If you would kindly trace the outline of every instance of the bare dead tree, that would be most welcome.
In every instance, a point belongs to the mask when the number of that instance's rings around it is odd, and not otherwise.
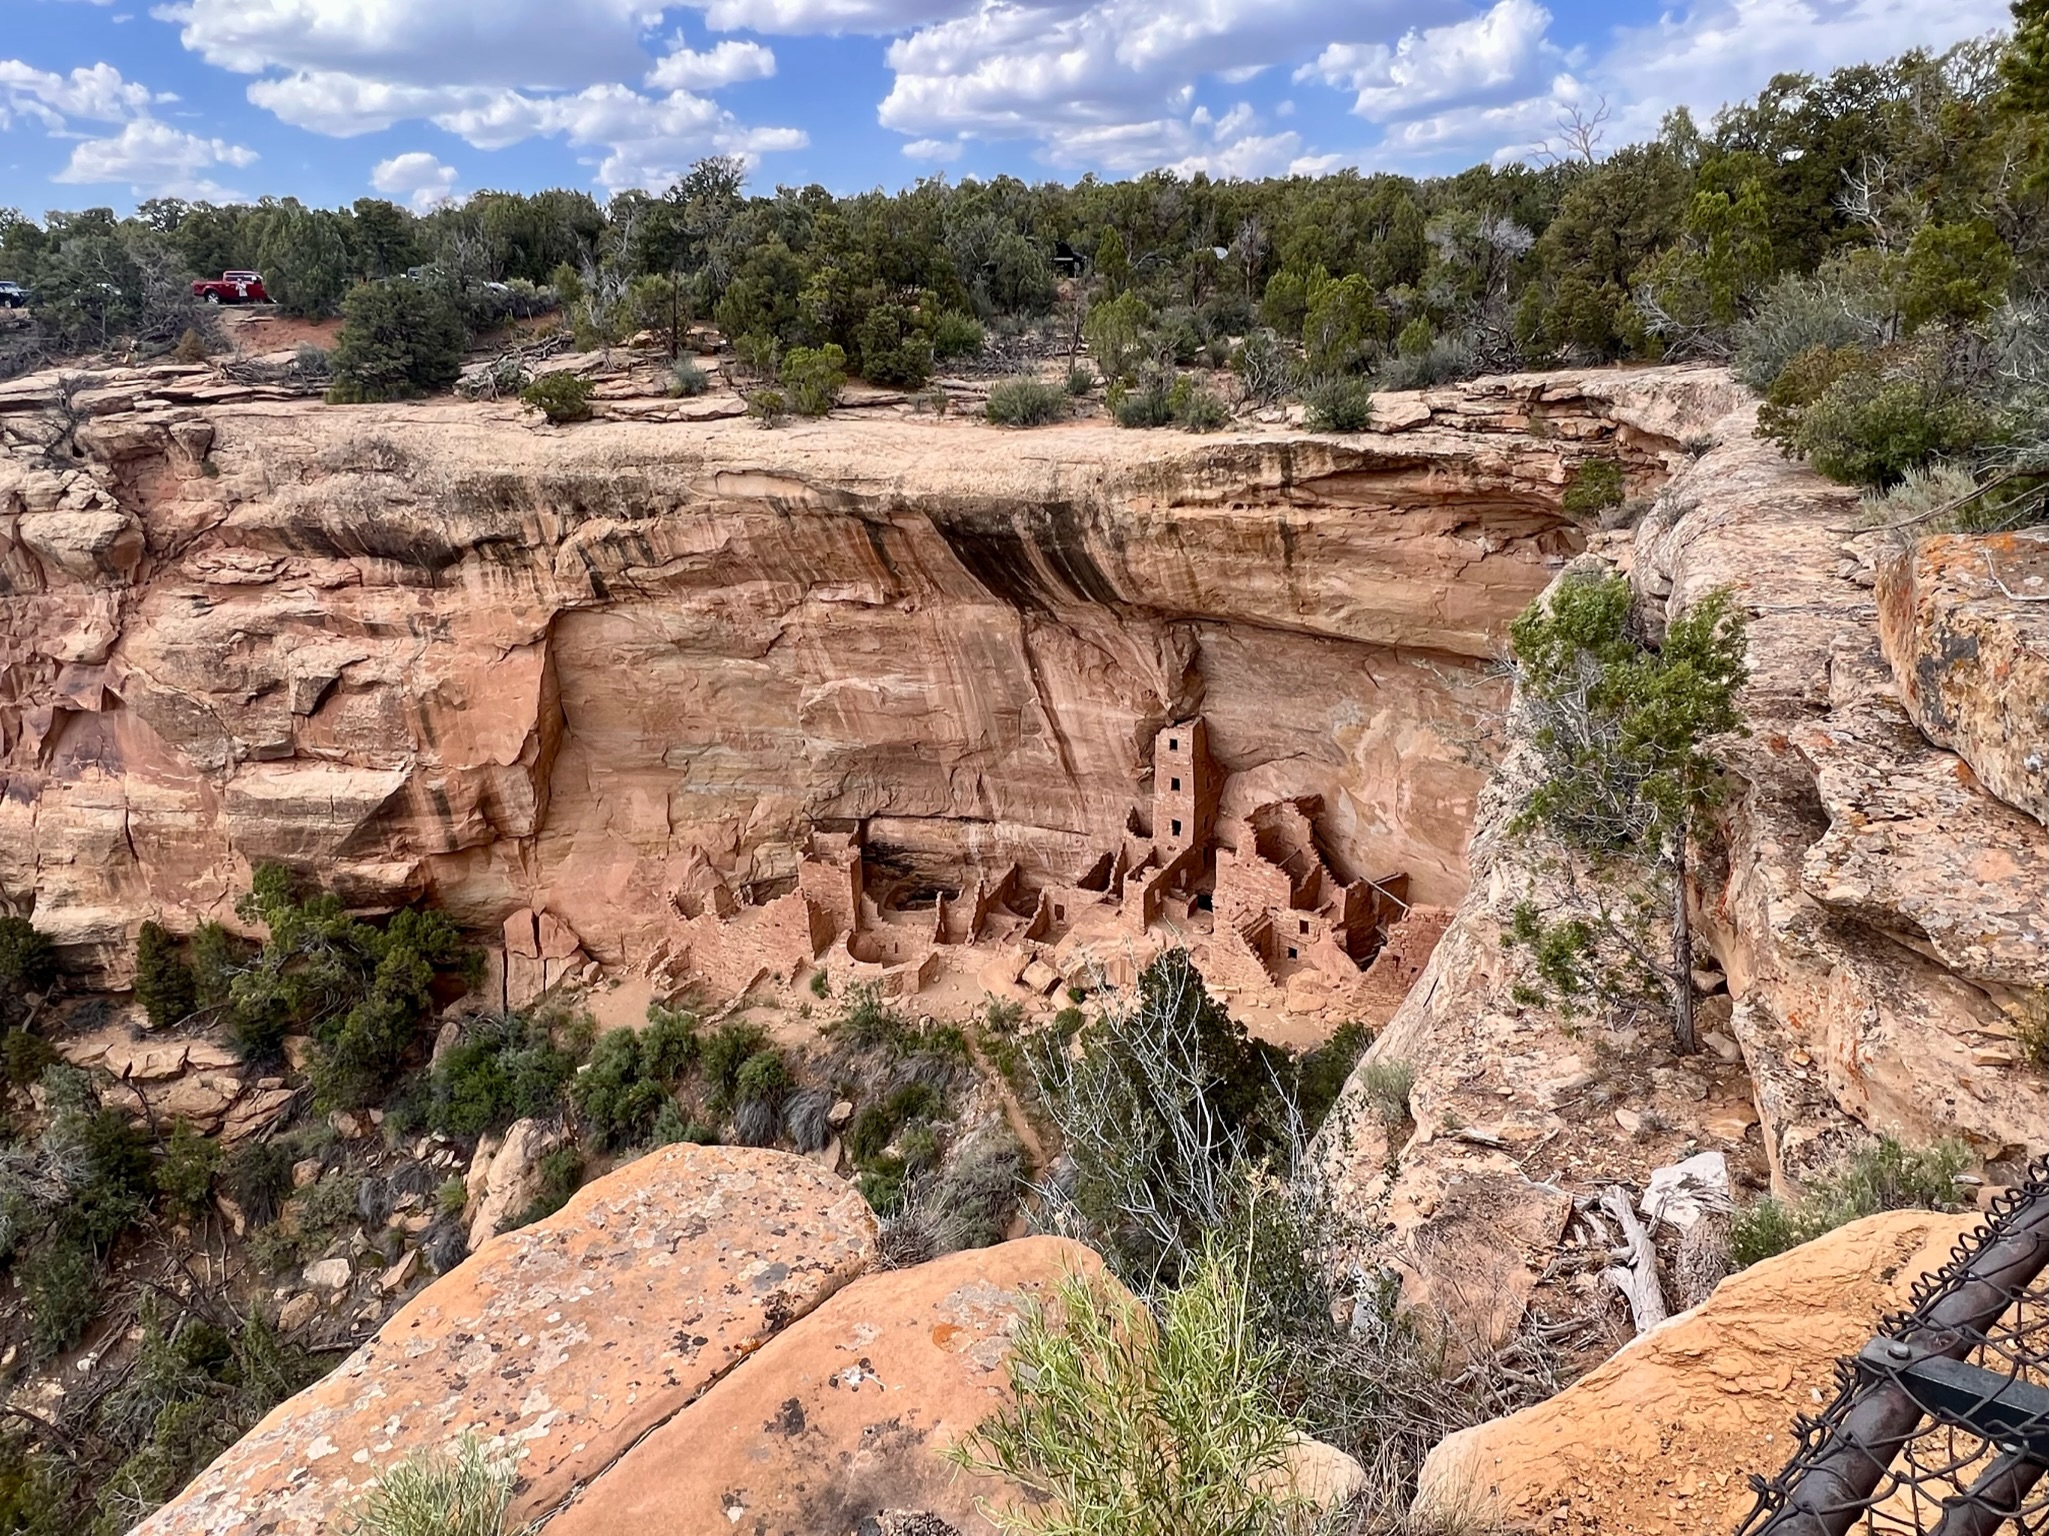
[[[1542,164],[1553,165],[1574,163],[1592,165],[1598,163],[1600,148],[1612,111],[1604,94],[1590,114],[1581,103],[1574,102],[1554,120],[1555,137],[1548,137],[1536,147],[1535,156]]]

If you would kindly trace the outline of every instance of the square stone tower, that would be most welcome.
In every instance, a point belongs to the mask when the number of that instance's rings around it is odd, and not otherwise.
[[[1168,860],[1191,847],[1206,846],[1214,829],[1223,776],[1209,753],[1205,721],[1200,717],[1166,726],[1156,736],[1153,761],[1154,773],[1153,843]]]

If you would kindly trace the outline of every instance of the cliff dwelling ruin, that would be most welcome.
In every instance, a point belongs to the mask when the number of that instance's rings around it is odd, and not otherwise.
[[[1317,797],[1304,796],[1256,804],[1244,816],[1220,817],[1227,775],[1211,754],[1206,720],[1197,716],[1161,727],[1152,743],[1149,803],[1131,809],[1125,835],[1075,880],[1031,884],[1014,861],[978,873],[962,891],[928,893],[912,879],[871,879],[862,829],[814,829],[791,888],[772,894],[749,888],[737,894],[700,848],[692,850],[684,885],[670,897],[683,931],[659,947],[651,962],[674,984],[702,983],[722,997],[738,997],[767,982],[794,983],[812,966],[893,997],[916,994],[967,946],[996,950],[996,976],[1043,995],[1062,985],[1085,990],[1130,983],[1157,950],[1185,946],[1213,985],[1228,994],[1278,993],[1301,1012],[1335,1007],[1351,1018],[1387,1013],[1406,991],[1446,921],[1443,908],[1411,905],[1406,872],[1346,880],[1334,873],[1316,835]]]

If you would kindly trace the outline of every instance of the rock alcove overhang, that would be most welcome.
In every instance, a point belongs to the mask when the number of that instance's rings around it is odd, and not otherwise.
[[[1202,713],[1243,797],[1314,796],[1331,865],[1347,877],[1406,870],[1424,901],[1455,901],[1483,765],[1472,754],[1500,694],[1489,669],[1510,620],[1583,542],[1558,500],[1580,458],[1620,454],[1640,488],[1662,477],[1677,439],[1623,421],[1670,387],[1617,375],[1597,388],[1511,380],[1434,397],[1409,430],[1333,440],[1279,431],[1202,438],[1080,425],[1036,434],[913,420],[838,419],[767,433],[739,423],[531,430],[510,408],[451,404],[342,409],[295,402],[99,418],[82,432],[93,462],[59,477],[14,458],[3,493],[18,505],[93,498],[142,534],[142,557],[124,571],[38,560],[26,535],[10,546],[11,684],[0,883],[28,892],[73,957],[117,968],[142,917],[223,917],[254,861],[277,858],[333,883],[363,907],[430,898],[484,932],[523,907],[555,911],[604,959],[631,962],[661,941],[681,864],[702,853],[735,882],[767,890],[792,877],[808,826],[858,820],[922,886],[957,889],[976,866],[1017,862],[1029,880],[1074,880],[1122,835],[1146,793],[1147,745],[1160,723]]]

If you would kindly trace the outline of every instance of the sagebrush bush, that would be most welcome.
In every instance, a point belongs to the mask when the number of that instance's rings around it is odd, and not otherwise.
[[[568,1093],[585,1131],[598,1149],[605,1150],[639,1143],[647,1137],[663,1104],[670,1099],[670,1086],[648,1072],[643,1058],[640,1034],[624,1026],[601,1035],[593,1047],[588,1065],[571,1079]]]
[[[1064,419],[1070,414],[1066,394],[1058,387],[1027,376],[1000,381],[991,387],[985,411],[987,419],[995,424],[1022,427],[1040,426]]]
[[[1774,285],[1753,315],[1737,326],[1735,372],[1746,385],[1760,392],[1768,391],[1794,359],[1817,348],[1826,350],[1872,346],[1882,338],[1880,321],[1863,313],[1855,295],[1823,276],[1788,273]]]
[[[352,1512],[357,1536],[509,1536],[509,1514],[518,1477],[513,1462],[492,1456],[474,1435],[466,1433],[450,1449],[414,1451],[382,1473]]]
[[[1848,1158],[1833,1172],[1810,1181],[1798,1200],[1788,1203],[1767,1196],[1735,1214],[1730,1240],[1731,1265],[1742,1268],[1809,1241],[1850,1222],[1888,1210],[1920,1208],[1939,1210],[1955,1209],[1961,1202],[1956,1178],[1975,1161],[1969,1145],[1961,1141],[1944,1141],[1924,1149],[1910,1149],[1892,1137],[1881,1137],[1875,1144]]]
[[[1400,351],[1382,361],[1377,374],[1378,387],[1390,391],[1403,391],[1435,388],[1469,377],[1480,369],[1479,355],[1469,340],[1459,336],[1432,336],[1424,347],[1415,351]]]
[[[1219,395],[1207,388],[1195,387],[1189,391],[1178,412],[1178,419],[1185,429],[1192,432],[1207,432],[1217,430],[1228,424],[1230,417],[1229,409]]]
[[[1353,376],[1339,376],[1314,383],[1303,391],[1303,401],[1307,408],[1306,425],[1310,431],[1322,433],[1353,433],[1366,430],[1371,423],[1373,387],[1367,379]]]
[[[673,365],[670,372],[670,393],[673,397],[688,398],[701,397],[709,391],[711,380],[706,371],[691,358],[680,358]]]
[[[1361,1076],[1361,1093],[1370,1111],[1385,1131],[1393,1133],[1410,1121],[1410,1102],[1417,1073],[1412,1063],[1396,1058],[1385,1058],[1368,1063]]]
[[[728,1021],[703,1039],[699,1051],[699,1061],[706,1092],[706,1106],[715,1113],[722,1112],[736,1101],[742,1068],[753,1056],[769,1047],[768,1035],[760,1026],[742,1021]]]
[[[1015,1402],[981,1423],[973,1438],[949,1453],[957,1465],[1009,1478],[1034,1497],[993,1515],[1004,1531],[1044,1536],[1113,1531],[1123,1536],[1278,1536],[1310,1512],[1283,1472],[1299,1423],[1278,1408],[1279,1360],[1253,1333],[1243,1282],[1228,1261],[1212,1255],[1196,1267],[1183,1287],[1162,1298],[1157,1323],[1146,1308],[1103,1281],[1078,1275],[1062,1280],[1052,1306],[1027,1305],[1006,1361]]]
[[[1085,363],[1077,362],[1069,366],[1064,381],[1065,392],[1072,397],[1087,396],[1095,387],[1098,381],[1094,370]]]
[[[1002,1240],[1017,1209],[1019,1188],[1025,1166],[1023,1149],[1006,1125],[981,1129],[960,1144],[940,1174],[928,1203],[939,1251],[946,1252],[990,1246]]]

